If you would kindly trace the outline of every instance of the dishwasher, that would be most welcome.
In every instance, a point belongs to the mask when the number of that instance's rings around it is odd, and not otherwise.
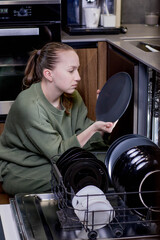
[[[98,224],[94,222],[94,215],[96,211],[90,212],[88,208],[85,209],[85,216],[83,221],[79,220],[71,203],[71,200],[74,196],[72,189],[68,190],[64,184],[62,176],[56,164],[52,161],[51,180],[51,193],[35,194],[26,194],[24,193],[15,195],[15,199],[10,199],[11,208],[15,218],[17,227],[19,231],[20,237],[23,240],[83,240],[81,239],[87,240],[126,239],[160,239],[160,220],[159,213],[157,214],[147,209],[146,217],[140,216],[136,213],[139,209],[128,207],[125,203],[125,198],[130,194],[138,194],[127,192],[117,193],[112,186],[109,186],[107,193],[103,193],[112,206],[114,210],[104,210],[102,214],[112,215],[108,223],[101,223],[101,226],[97,227]],[[88,218],[89,214],[92,214],[92,223],[88,225]]]

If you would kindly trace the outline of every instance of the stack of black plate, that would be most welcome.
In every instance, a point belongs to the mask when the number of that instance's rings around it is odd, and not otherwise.
[[[76,194],[79,190],[88,185],[94,185],[101,189],[103,192],[107,192],[108,188],[108,173],[105,164],[96,158],[96,156],[90,152],[78,147],[74,147],[69,149],[61,155],[57,162],[57,166],[63,178],[64,184],[69,192],[70,191],[71,187]]]

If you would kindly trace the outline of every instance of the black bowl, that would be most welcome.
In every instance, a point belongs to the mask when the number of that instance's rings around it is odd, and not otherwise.
[[[147,217],[150,211],[151,212],[160,214],[160,206],[159,202],[160,196],[160,150],[157,146],[151,145],[143,145],[139,146],[136,146],[129,149],[123,153],[119,156],[113,169],[111,179],[112,177],[112,183],[116,191],[120,193],[128,193],[125,195],[121,195],[124,199],[125,203],[135,212],[142,217]]]
[[[151,141],[151,140],[144,136],[135,134],[129,134],[124,136],[123,136],[118,139],[112,143],[107,152],[105,159],[105,164],[108,170],[108,172],[111,182],[112,180],[112,173],[119,157],[122,154],[126,151],[133,147],[138,146],[153,146],[157,149],[157,145]]]

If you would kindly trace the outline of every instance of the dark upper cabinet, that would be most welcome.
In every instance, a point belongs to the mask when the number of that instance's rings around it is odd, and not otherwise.
[[[137,86],[136,88],[136,83],[138,75],[138,63],[133,59],[113,46],[109,44],[108,43],[107,54],[107,79],[111,77],[113,75],[119,72],[127,72],[131,77],[133,81],[133,91],[131,100],[129,105],[123,116],[120,118],[114,130],[111,135],[111,142],[112,142],[116,139],[124,135],[129,134],[136,133],[137,123],[137,113],[135,108],[134,107],[135,99],[137,94],[136,92]]]

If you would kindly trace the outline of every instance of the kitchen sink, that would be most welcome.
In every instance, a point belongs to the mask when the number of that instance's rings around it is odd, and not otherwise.
[[[128,42],[133,45],[142,50],[146,52],[160,52],[160,40],[159,38],[155,39],[145,38],[146,39],[141,38],[143,39],[133,39],[129,38],[131,39],[122,39],[127,42]]]

